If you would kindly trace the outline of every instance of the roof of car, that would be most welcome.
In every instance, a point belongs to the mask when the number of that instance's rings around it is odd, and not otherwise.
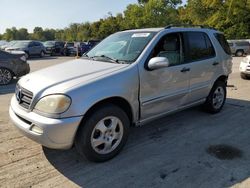
[[[125,32],[158,32],[164,29],[165,28],[144,28],[142,29],[137,29],[125,30]]]
[[[180,31],[204,31],[208,32],[211,31],[216,32],[214,31],[218,32],[218,31],[212,28],[200,27],[187,27],[171,26],[173,27],[168,27],[162,28],[164,27],[158,28],[148,28],[138,29],[126,30],[122,32],[159,32],[163,30]]]

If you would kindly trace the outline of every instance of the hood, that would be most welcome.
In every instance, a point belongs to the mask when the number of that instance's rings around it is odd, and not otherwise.
[[[9,52],[12,54],[17,55],[25,55],[25,53],[26,52],[17,50],[13,50]]]
[[[6,51],[19,50],[26,49],[23,47],[9,47],[5,48]]]
[[[39,92],[42,92],[46,90],[46,93],[58,93],[63,92],[79,84],[83,85],[100,77],[106,75],[108,75],[113,72],[124,68],[130,65],[126,64],[119,64],[96,61],[85,59],[79,59],[73,60],[68,62],[53,66],[37,71],[27,75],[21,79],[20,78],[19,84],[24,88],[36,94]]]

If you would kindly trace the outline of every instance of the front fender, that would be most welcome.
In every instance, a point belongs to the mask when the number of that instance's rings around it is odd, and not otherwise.
[[[139,109],[139,102],[138,98],[139,90],[139,80],[137,66],[130,66],[129,68],[104,77],[82,86],[79,86],[66,93],[72,98],[72,103],[69,109],[66,113],[62,114],[62,117],[82,116],[92,107],[99,102],[106,99],[114,97],[119,97],[126,100],[130,104],[132,111],[134,121],[137,120],[139,115],[138,113]]]

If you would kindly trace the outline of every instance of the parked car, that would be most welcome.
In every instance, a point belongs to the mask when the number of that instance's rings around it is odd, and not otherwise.
[[[250,55],[247,56],[243,59],[242,60],[240,64],[240,67],[239,67],[241,78],[246,79],[250,79]]]
[[[13,54],[0,50],[0,85],[6,85],[10,83],[14,77],[17,78],[29,73],[30,69],[29,65],[26,60],[25,54],[22,52],[17,52]]]
[[[63,52],[64,46],[64,42],[58,41],[47,41],[42,44],[44,45],[46,50],[46,54],[54,55],[56,54],[60,54],[60,56]]]
[[[75,55],[76,54],[75,43],[73,42],[66,42],[64,46],[63,53],[63,55],[67,56],[71,56],[69,55],[73,54]]]
[[[98,40],[90,40],[87,42],[80,43],[80,51],[79,49],[80,55],[82,55],[87,52],[95,46],[101,41]]]
[[[229,45],[231,50],[231,53],[236,56],[243,56],[245,54],[250,54],[250,43],[247,41],[229,41]]]
[[[4,50],[9,47],[13,46],[17,41],[18,40],[15,40],[8,42],[5,44],[0,46],[0,50]]]
[[[196,105],[203,104],[205,109],[212,113],[220,112],[226,100],[226,89],[228,77],[232,70],[232,59],[229,46],[222,33],[213,29],[192,27],[188,28],[169,26],[165,28],[143,29],[123,31],[113,34],[101,42],[80,59],[72,60],[66,63],[47,68],[30,74],[20,79],[17,85],[16,94],[12,97],[9,114],[15,125],[23,134],[46,147],[58,149],[68,149],[74,144],[78,152],[92,161],[106,161],[118,154],[126,143],[131,125],[142,125],[152,120],[173,112],[181,110]]]
[[[5,40],[0,40],[0,49],[1,47],[2,46],[7,45],[9,43]]]
[[[31,56],[37,56],[44,57],[45,53],[45,48],[43,44],[41,42],[37,41],[28,40],[24,40],[22,41],[18,41],[12,45],[12,46],[5,49],[5,50],[9,52],[14,51],[24,51],[27,59],[28,58]]]

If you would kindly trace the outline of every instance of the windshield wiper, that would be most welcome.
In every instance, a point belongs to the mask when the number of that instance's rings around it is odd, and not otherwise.
[[[83,54],[81,57],[81,58],[85,58],[89,59],[90,58],[87,54]]]
[[[119,63],[119,60],[117,59],[115,59],[105,55],[99,55],[101,56],[96,56],[90,57],[94,59],[95,58],[104,58],[110,61],[111,62],[115,63]]]

